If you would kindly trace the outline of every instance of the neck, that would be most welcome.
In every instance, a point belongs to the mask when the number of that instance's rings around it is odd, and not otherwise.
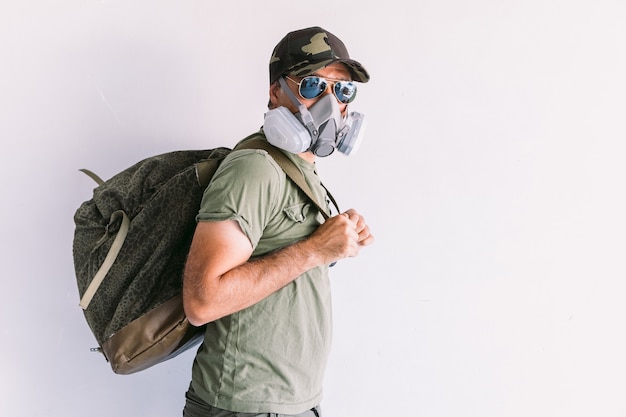
[[[308,162],[312,164],[315,163],[315,155],[310,151],[306,151],[308,152],[305,152],[297,154],[299,157]]]

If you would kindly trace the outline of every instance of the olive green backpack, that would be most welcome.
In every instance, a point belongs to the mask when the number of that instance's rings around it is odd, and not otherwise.
[[[106,181],[87,170],[82,170],[93,178],[98,184],[93,193],[93,198],[83,203],[74,214],[75,228],[73,247],[73,256],[81,306],[88,324],[99,346],[91,350],[102,352],[116,374],[128,374],[140,371],[175,356],[200,342],[204,334],[203,328],[190,325],[184,314],[182,303],[182,274],[196,224],[196,218],[204,190],[221,162],[232,150],[224,147],[208,150],[176,151],[147,158],[128,168]],[[283,152],[271,145],[256,133],[243,141],[236,149],[249,148],[266,150],[327,219],[327,214],[316,201],[298,169]]]

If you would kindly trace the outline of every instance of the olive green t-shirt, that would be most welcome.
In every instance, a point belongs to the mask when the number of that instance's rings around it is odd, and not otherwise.
[[[235,412],[297,414],[313,407],[321,402],[323,377],[331,341],[331,299],[327,265],[310,270],[283,288],[253,306],[208,324],[204,342],[198,352],[193,366],[192,385],[195,392],[210,405]],[[236,150],[223,161],[206,190],[197,219],[201,221],[236,220],[253,245],[253,257],[262,256],[307,237],[323,222],[323,218],[312,203],[296,187],[267,153],[261,150]],[[319,201],[327,202],[327,194],[314,170],[315,166],[292,154],[287,154],[304,174],[307,181]]]

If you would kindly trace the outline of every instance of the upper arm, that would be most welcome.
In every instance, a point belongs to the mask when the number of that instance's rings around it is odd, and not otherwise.
[[[186,263],[183,281],[183,299],[185,310],[190,319],[197,315],[198,310],[206,307],[211,301],[210,297],[217,294],[216,289],[223,274],[246,262],[250,257],[253,250],[251,242],[241,229],[236,221],[232,220],[214,222],[199,222],[196,228]]]
[[[265,152],[256,150],[233,151],[222,163],[205,191],[197,217],[198,221],[187,259],[183,280],[183,301],[186,314],[192,323],[201,323],[210,318],[232,310],[244,297],[243,292],[247,283],[241,277],[239,266],[248,261],[263,234],[268,221],[275,215],[276,206],[275,195],[280,192],[285,180],[281,178],[279,169]]]
[[[241,230],[249,239],[253,247],[256,247],[263,235],[268,222],[277,215],[278,211],[282,210],[277,204],[277,196],[282,195],[286,180],[285,175],[266,152],[257,150],[233,151],[222,163],[213,177],[204,194],[197,218],[199,221],[219,222],[232,219],[236,220]]]

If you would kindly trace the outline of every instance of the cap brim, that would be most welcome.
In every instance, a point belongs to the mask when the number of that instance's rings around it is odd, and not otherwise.
[[[288,72],[299,77],[310,75],[334,63],[340,63],[345,65],[350,72],[353,81],[364,83],[369,81],[370,77],[366,69],[357,61],[350,59],[338,59],[334,60],[326,60],[313,64],[309,64],[301,68]]]
[[[350,71],[352,75],[353,80],[358,82],[365,83],[369,81],[370,77],[366,69],[358,62],[354,60],[348,59],[350,60],[339,60],[334,62],[340,62],[347,66]]]

